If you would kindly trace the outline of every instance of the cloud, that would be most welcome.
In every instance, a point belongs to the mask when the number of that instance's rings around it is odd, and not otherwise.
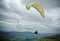
[[[33,3],[37,3],[41,4],[43,8],[48,9],[59,7],[60,7],[60,3],[59,5],[60,1],[60,0],[22,0],[22,4],[27,5],[25,4]]]
[[[59,13],[60,13],[60,8],[58,8],[59,6],[57,6],[57,3],[55,3],[56,5],[53,4],[55,7],[54,7],[51,5],[51,9],[50,6],[48,8],[46,7],[46,9],[45,9],[45,18],[41,17],[40,13],[35,8],[32,7],[31,10],[28,11],[26,8],[26,6],[25,6],[29,2],[25,0],[25,1],[21,2],[21,0],[19,0],[17,1],[17,0],[8,0],[8,1],[6,0],[4,1],[4,0],[1,0],[0,2],[2,3],[0,3],[1,7],[0,7],[0,22],[1,22],[1,26],[0,26],[1,30],[4,30],[4,31],[19,31],[20,32],[21,31],[21,32],[30,31],[30,32],[33,32],[37,30],[41,33],[60,33],[59,31],[60,31],[60,23],[59,22],[60,22],[60,14]],[[46,4],[44,3],[43,4],[45,4],[45,5],[43,5],[44,7],[47,6],[48,4],[46,3]],[[30,0],[30,2],[35,2]],[[43,1],[41,2],[41,5]],[[23,4],[26,3],[25,5]],[[40,3],[38,2],[39,0],[37,2]],[[51,1],[53,3],[52,1]],[[23,2],[25,2],[23,3]],[[5,3],[5,4],[4,4]],[[49,4],[50,4],[50,3]],[[47,4],[47,5],[46,4]],[[49,9],[48,9],[49,8]]]

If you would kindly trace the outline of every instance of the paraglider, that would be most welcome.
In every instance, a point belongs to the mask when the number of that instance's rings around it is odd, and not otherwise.
[[[33,7],[38,10],[38,12],[42,15],[40,16],[45,17],[45,15],[44,10],[40,4],[36,3],[31,3],[26,6],[26,7],[29,11],[31,7]],[[34,33],[35,35],[38,34],[38,31],[35,31]]]
[[[42,17],[45,17],[44,10],[40,4],[36,3],[31,3],[26,6],[26,7],[29,11],[31,7],[33,7],[38,10]]]
[[[38,34],[38,30],[37,32],[36,30],[34,34]]]

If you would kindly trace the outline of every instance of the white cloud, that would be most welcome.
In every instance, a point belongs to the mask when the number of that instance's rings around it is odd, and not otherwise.
[[[30,31],[30,32],[33,32],[35,31],[38,30],[40,33],[57,33],[58,30],[59,30],[60,27],[60,14],[59,14],[60,12],[59,11],[60,11],[60,8],[52,8],[52,9],[48,9],[49,10],[45,9],[45,18],[42,18],[39,12],[36,9],[32,7],[31,10],[29,12],[24,5],[22,5],[22,3],[21,4],[19,0],[17,1],[17,0],[9,0],[9,1],[6,1],[6,4],[4,5],[9,4],[6,6],[6,9],[0,9],[0,14],[1,16],[0,16],[1,18],[0,22],[1,22],[2,25],[1,25],[1,27],[4,27],[2,28],[3,31],[4,29],[8,31],[22,31],[23,33],[24,31]],[[10,7],[8,8],[8,6]],[[5,29],[6,27],[7,29]],[[5,1],[4,1],[5,2]],[[10,29],[9,29],[10,28]],[[8,30],[7,30],[8,29]]]

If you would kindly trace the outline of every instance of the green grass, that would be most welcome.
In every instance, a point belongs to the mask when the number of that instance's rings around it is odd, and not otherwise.
[[[40,38],[34,41],[60,41],[60,35],[52,35],[54,36],[49,36],[41,38]]]

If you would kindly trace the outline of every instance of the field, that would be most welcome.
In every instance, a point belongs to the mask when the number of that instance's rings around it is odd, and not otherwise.
[[[35,41],[60,41],[60,35],[52,35],[54,36],[49,36],[38,39]]]

